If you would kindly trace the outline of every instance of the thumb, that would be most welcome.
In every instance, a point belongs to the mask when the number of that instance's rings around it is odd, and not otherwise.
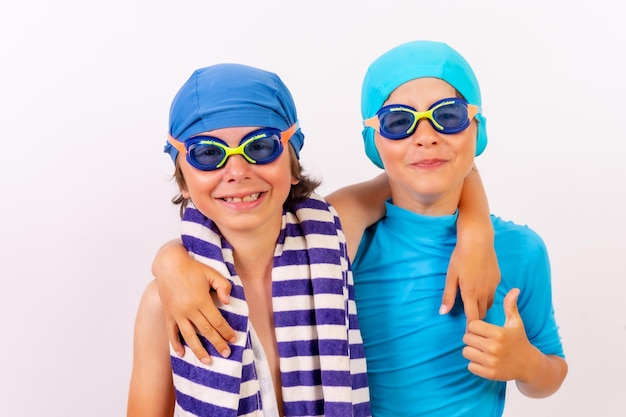
[[[521,319],[518,308],[517,303],[518,297],[521,291],[517,288],[512,288],[507,294],[504,299],[503,304],[504,311],[506,320],[503,327],[509,327],[514,325],[521,321]]]
[[[211,288],[216,291],[219,299],[222,303],[227,304],[229,303],[229,298],[232,286],[230,281],[224,277],[216,273],[208,275],[207,279]]]

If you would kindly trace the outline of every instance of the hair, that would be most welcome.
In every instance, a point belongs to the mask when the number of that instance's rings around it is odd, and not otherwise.
[[[294,205],[307,199],[316,188],[320,185],[320,181],[317,180],[304,174],[304,170],[298,158],[294,149],[290,142],[289,151],[291,176],[299,181],[297,184],[292,185],[288,196],[282,207],[289,209]],[[181,191],[186,188],[185,180],[177,158],[175,164],[175,169],[173,177]],[[181,219],[190,199],[183,197],[181,192],[171,199],[171,202],[176,205],[180,205],[180,213]],[[184,157],[180,153],[178,157]]]

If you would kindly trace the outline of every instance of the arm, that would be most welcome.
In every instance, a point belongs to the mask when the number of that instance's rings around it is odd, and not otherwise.
[[[133,356],[133,363],[127,408],[127,417],[164,417],[173,415],[175,398],[171,369],[168,341],[165,326],[165,319],[155,283],[151,282],[147,287],[142,297],[135,322]]]
[[[457,286],[460,290],[468,322],[485,316],[487,310],[493,302],[495,290],[500,280],[500,272],[494,248],[494,233],[487,199],[479,173],[475,166],[465,180],[459,205],[459,214],[457,224],[458,236],[457,245],[451,257],[440,311],[443,315],[451,310],[455,302]]]
[[[385,215],[385,201],[391,197],[391,191],[387,179],[387,175],[383,173],[371,180],[344,187],[328,195],[326,199],[336,210],[340,218],[346,239],[349,258],[353,260],[361,240],[364,230],[369,226],[373,224]]]
[[[526,335],[525,328],[517,307],[517,298],[519,294],[519,289],[512,289],[504,299],[504,309],[506,320],[503,327],[496,326],[479,320],[474,321],[468,324],[467,332],[463,340],[466,345],[462,353],[470,362],[468,369],[473,373],[484,378],[504,381],[515,380],[519,390],[526,396],[534,398],[542,398],[551,395],[559,389],[567,373],[568,367],[564,359],[555,355],[546,355],[530,343]]]
[[[226,341],[234,341],[236,335],[215,305],[209,293],[211,289],[216,291],[220,300],[224,303],[228,303],[231,286],[229,281],[220,275],[213,269],[191,258],[179,240],[173,240],[163,245],[157,253],[152,266],[152,272],[156,279],[159,293],[166,313],[167,333],[170,343],[179,356],[184,354],[184,348],[179,339],[179,330],[187,344],[198,358],[205,364],[210,364],[210,356],[201,344],[196,332],[201,334],[225,357],[230,356],[230,349]]]

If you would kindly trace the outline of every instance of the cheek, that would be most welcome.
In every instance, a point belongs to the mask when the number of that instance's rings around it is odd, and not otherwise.
[[[406,139],[404,140],[393,141],[385,138],[376,133],[374,141],[379,154],[383,163],[386,168],[390,168],[394,166],[394,161],[397,161],[403,158],[407,150],[404,144],[409,142]]]
[[[387,139],[383,138],[380,134],[376,133],[375,134],[374,141],[376,149],[377,149],[380,156],[384,164],[384,159],[387,159],[390,153],[389,144]]]
[[[461,137],[459,137],[455,145],[455,151],[457,155],[458,160],[461,165],[459,165],[459,169],[463,171],[470,170],[474,163],[475,158],[476,144],[476,130],[474,129],[470,132],[468,128],[468,132]]]
[[[290,189],[292,185],[298,184],[299,180],[293,177],[292,173],[290,156],[285,151],[278,161],[276,168],[273,172],[273,177],[275,181],[285,186]]]
[[[181,195],[185,198],[189,198],[193,199],[194,195],[199,192],[204,192],[214,187],[215,183],[215,177],[208,172],[200,171],[192,167],[186,162],[181,163],[181,171],[185,181],[185,187],[181,191]]]

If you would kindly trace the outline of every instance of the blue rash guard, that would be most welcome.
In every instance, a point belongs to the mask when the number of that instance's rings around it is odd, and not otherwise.
[[[456,243],[456,215],[434,217],[420,215],[387,203],[387,216],[366,230],[353,264],[358,319],[361,327],[367,361],[373,417],[432,416],[501,416],[504,408],[506,383],[484,379],[468,372],[468,362],[462,355],[466,320],[460,298],[447,316],[439,313],[449,260]],[[520,288],[518,306],[530,342],[545,354],[564,356],[552,305],[549,259],[542,239],[531,229],[492,216],[495,233],[495,247],[501,273],[501,282],[497,289],[494,303],[484,320],[502,326],[504,322],[503,299],[511,288]]]

